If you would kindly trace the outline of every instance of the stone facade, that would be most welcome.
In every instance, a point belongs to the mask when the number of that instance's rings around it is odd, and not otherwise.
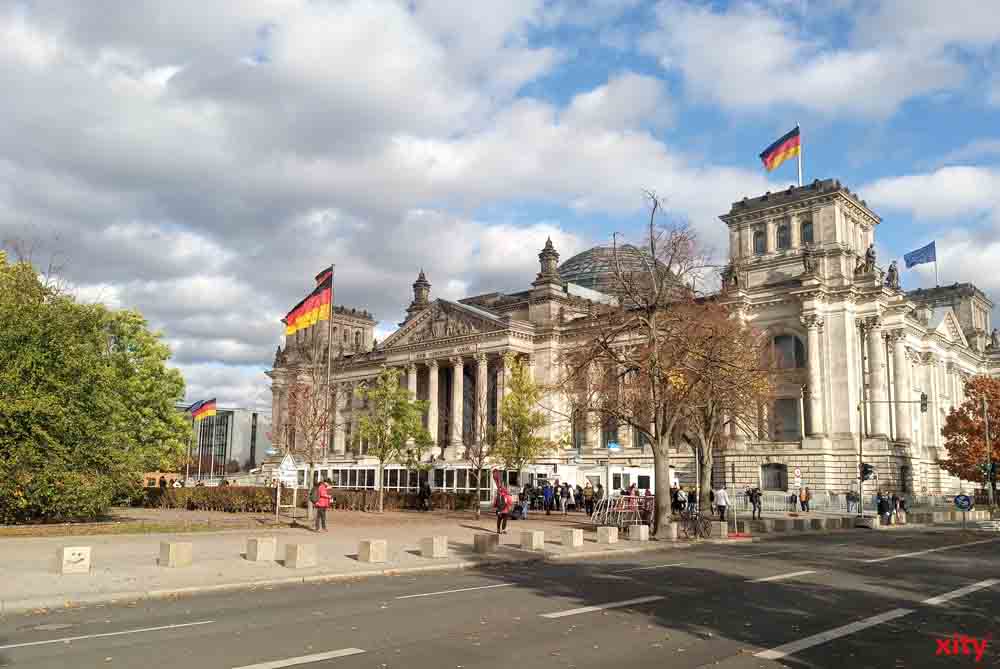
[[[873,253],[878,216],[837,180],[827,180],[735,203],[721,219],[730,229],[730,259],[719,298],[734,306],[770,343],[780,366],[775,403],[767,408],[757,434],[737,434],[734,445],[716,455],[715,483],[791,490],[797,483],[792,471],[799,469],[802,483],[816,490],[845,491],[856,481],[860,442],[864,461],[875,465],[881,486],[921,495],[954,491],[961,485],[936,465],[945,454],[940,433],[947,411],[962,400],[963,381],[976,373],[1000,374],[1000,351],[989,346],[991,300],[969,284],[904,293],[893,276],[887,280]],[[471,488],[462,451],[486,422],[495,424],[506,381],[501,359],[508,352],[527,360],[538,383],[554,383],[561,348],[583,324],[594,303],[614,303],[616,297],[563,280],[558,253],[549,240],[539,254],[539,271],[529,288],[520,292],[483,294],[455,301],[431,298],[431,286],[422,269],[413,287],[413,299],[398,330],[380,344],[373,340],[374,319],[366,312],[336,308],[335,334],[335,424],[323,470],[338,474],[334,484],[377,483],[361,474],[340,482],[349,470],[374,466],[357,439],[357,420],[365,411],[353,388],[387,366],[398,369],[414,397],[429,401],[428,428],[435,443],[428,456],[433,463],[432,486],[461,490]],[[531,465],[529,475],[579,483],[606,479],[609,440],[622,445],[611,459],[612,485],[652,486],[652,454],[629,428],[601,424],[595,415],[570,417],[568,397],[552,396],[544,402],[551,412],[546,436],[571,444]],[[322,323],[297,334],[277,353],[272,371],[275,431],[282,429],[288,383],[310,360],[305,344]],[[608,250],[598,247],[593,258],[575,256],[567,276],[586,276],[591,285],[603,285],[593,273]],[[693,483],[693,459],[683,449],[676,454],[675,473],[682,483]],[[412,488],[416,479],[402,471],[385,480],[391,487]],[[929,411],[920,412],[920,393],[929,395]]]

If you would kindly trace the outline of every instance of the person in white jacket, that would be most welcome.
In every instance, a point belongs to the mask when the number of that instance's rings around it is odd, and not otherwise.
[[[715,502],[720,521],[726,521],[726,512],[728,505],[728,494],[724,483],[723,486],[718,489],[715,494]]]

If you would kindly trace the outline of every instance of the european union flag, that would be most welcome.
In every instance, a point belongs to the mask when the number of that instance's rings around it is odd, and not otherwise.
[[[933,241],[927,245],[904,255],[904,260],[906,268],[910,268],[916,265],[932,262],[936,262],[936,249],[935,242]]]

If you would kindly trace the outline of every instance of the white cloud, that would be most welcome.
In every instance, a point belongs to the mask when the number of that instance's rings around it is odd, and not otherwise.
[[[673,115],[662,80],[632,73],[625,73],[610,80],[607,84],[574,96],[563,116],[564,122],[572,125],[622,129],[636,127],[647,122],[655,126],[668,125]]]
[[[751,3],[739,3],[725,11],[678,0],[666,0],[657,7],[658,29],[643,36],[643,48],[658,59],[664,68],[681,71],[688,89],[697,98],[732,108],[761,108],[791,104],[825,116],[888,117],[907,99],[960,85],[966,70],[951,55],[920,39],[883,39],[870,43],[858,42],[845,46],[835,46],[830,36],[811,32],[785,14]]]
[[[930,173],[880,179],[862,189],[865,196],[876,208],[907,212],[918,220],[943,219],[966,217],[987,217],[1000,226],[1000,172],[994,169],[982,167],[955,166],[942,168]]]

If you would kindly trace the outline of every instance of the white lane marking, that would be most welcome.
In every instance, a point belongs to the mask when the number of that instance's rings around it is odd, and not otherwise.
[[[809,648],[859,631],[874,626],[905,616],[913,612],[913,609],[895,609],[888,612],[820,633],[764,651],[754,654],[758,658],[772,660],[777,660]]]
[[[751,554],[736,556],[732,556],[736,559],[742,559],[766,556],[780,554],[796,552],[801,552],[802,549],[795,548],[797,549],[786,549],[766,552]]]
[[[465,588],[417,594],[394,597],[398,600],[432,596],[455,593],[504,587],[515,585],[514,583],[505,583],[503,584],[498,584]]]
[[[635,604],[647,603],[664,599],[664,596],[648,596],[644,597],[592,606],[583,607],[559,612],[544,614],[539,614],[544,618],[555,619],[575,615],[599,611],[607,609],[624,607]]]
[[[202,621],[137,629],[113,632],[67,637],[38,641],[9,644],[0,646],[0,650],[4,650],[17,648],[59,643],[67,643],[82,640],[109,637],[142,633],[197,626],[211,624],[216,621],[211,620]]]
[[[894,555],[880,558],[870,559],[862,559],[861,562],[866,563],[876,563],[883,562],[899,558],[904,558],[917,556],[936,552],[950,550],[970,546],[1000,541],[1000,539],[989,539],[984,540],[946,546],[908,553]]]
[[[339,650],[302,656],[238,667],[233,669],[279,669],[294,666],[365,653],[365,650],[354,648],[346,648]]]
[[[978,582],[951,592],[927,599],[922,601],[923,604],[935,606],[945,603],[951,600],[979,590],[991,587],[1000,582],[1000,579],[990,579]]]
[[[630,572],[650,570],[673,567],[682,566],[688,564],[684,562],[674,563],[657,565],[640,567],[632,568],[615,572],[612,573],[617,574],[630,573]]]
[[[759,583],[775,581],[787,579],[810,574],[816,573],[816,570],[806,570],[802,571],[793,572],[762,578],[749,580],[748,582],[755,583]]]

